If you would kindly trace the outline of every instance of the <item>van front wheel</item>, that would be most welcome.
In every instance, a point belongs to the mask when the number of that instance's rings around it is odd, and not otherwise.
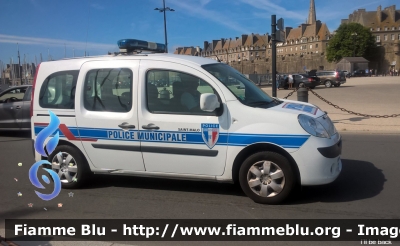
[[[283,156],[275,152],[265,151],[256,153],[248,157],[243,163],[239,171],[239,181],[242,189],[247,196],[257,203],[268,204],[278,204],[283,202],[291,194],[294,189],[296,184],[295,180],[295,176],[289,161]]]
[[[60,145],[55,149],[49,157],[48,160],[51,164],[51,169],[57,174],[60,179],[62,188],[72,189],[79,188],[84,182],[88,178],[88,174],[90,174],[90,170],[86,160],[84,156],[76,149],[71,146],[65,145]]]

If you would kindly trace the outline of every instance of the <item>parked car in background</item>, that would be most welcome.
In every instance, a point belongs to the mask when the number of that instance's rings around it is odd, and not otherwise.
[[[316,76],[320,78],[320,84],[323,85],[324,85],[329,88],[333,86],[338,87],[342,84],[346,83],[346,77],[344,72],[342,71],[317,71],[316,74]]]
[[[367,71],[363,70],[359,69],[361,70],[357,70],[351,73],[350,76],[351,77],[370,77],[371,75],[370,73],[366,73],[366,72]]]
[[[293,86],[294,88],[305,87],[313,89],[320,84],[320,83],[317,77],[313,76],[310,76],[306,74],[292,74],[294,82]],[[281,88],[288,89],[289,87],[288,77],[284,77],[283,81],[281,78],[279,88]]]
[[[9,88],[0,93],[0,130],[30,130],[31,128],[30,108],[31,102],[31,85],[23,85]]]

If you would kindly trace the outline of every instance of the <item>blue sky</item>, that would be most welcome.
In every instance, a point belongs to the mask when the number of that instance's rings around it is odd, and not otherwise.
[[[118,50],[116,43],[119,39],[130,38],[164,43],[164,37],[163,14],[153,9],[162,6],[162,0],[13,0],[0,0],[0,60],[4,63],[9,63],[11,57],[17,64],[17,42],[20,50],[22,64],[25,56],[28,62],[40,61],[40,53],[44,61],[48,59],[48,54],[54,59],[63,59],[66,49],[66,57],[83,56],[86,52],[90,55],[101,55]],[[263,34],[272,32],[270,20],[272,13],[285,20],[285,26],[296,27],[307,19],[310,0],[166,0],[166,6],[173,8],[176,12],[167,12],[168,49],[172,53],[178,46],[199,46],[203,48],[203,42],[217,39],[238,37],[243,34],[257,33]],[[359,8],[364,8],[375,11],[378,5],[385,7],[395,4],[399,0],[338,0],[334,1],[324,0],[315,0],[318,19],[326,23],[331,31],[335,30],[340,24],[340,19],[347,18],[350,13]]]

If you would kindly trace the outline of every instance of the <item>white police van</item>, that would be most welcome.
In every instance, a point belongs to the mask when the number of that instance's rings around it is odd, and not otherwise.
[[[92,173],[99,174],[126,175],[225,182],[238,182],[247,195],[257,203],[279,204],[300,186],[327,184],[333,182],[341,171],[341,138],[327,114],[312,104],[274,98],[270,97],[244,76],[226,64],[205,58],[181,55],[163,54],[165,45],[130,39],[118,41],[121,52],[113,55],[42,62],[35,77],[32,99],[32,136],[35,141],[38,134],[49,125],[51,111],[61,120],[58,129],[46,139],[46,143],[58,132],[60,139],[56,148],[47,158],[35,152],[36,160],[48,159],[52,164],[52,169],[59,175],[63,188],[78,188]]]

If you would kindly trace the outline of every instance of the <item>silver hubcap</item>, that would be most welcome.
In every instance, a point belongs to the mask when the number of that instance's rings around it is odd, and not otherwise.
[[[62,183],[67,183],[74,182],[74,179],[78,178],[77,177],[77,164],[73,156],[68,153],[64,152],[59,153],[53,157],[52,162],[52,168],[58,175]]]
[[[326,87],[331,87],[331,82],[327,81],[329,82],[326,82]]]
[[[252,191],[258,195],[264,197],[273,197],[279,194],[283,190],[285,183],[285,177],[283,172],[280,167],[276,164],[272,162],[268,161],[261,161],[252,165],[248,172],[247,177],[248,184]]]

